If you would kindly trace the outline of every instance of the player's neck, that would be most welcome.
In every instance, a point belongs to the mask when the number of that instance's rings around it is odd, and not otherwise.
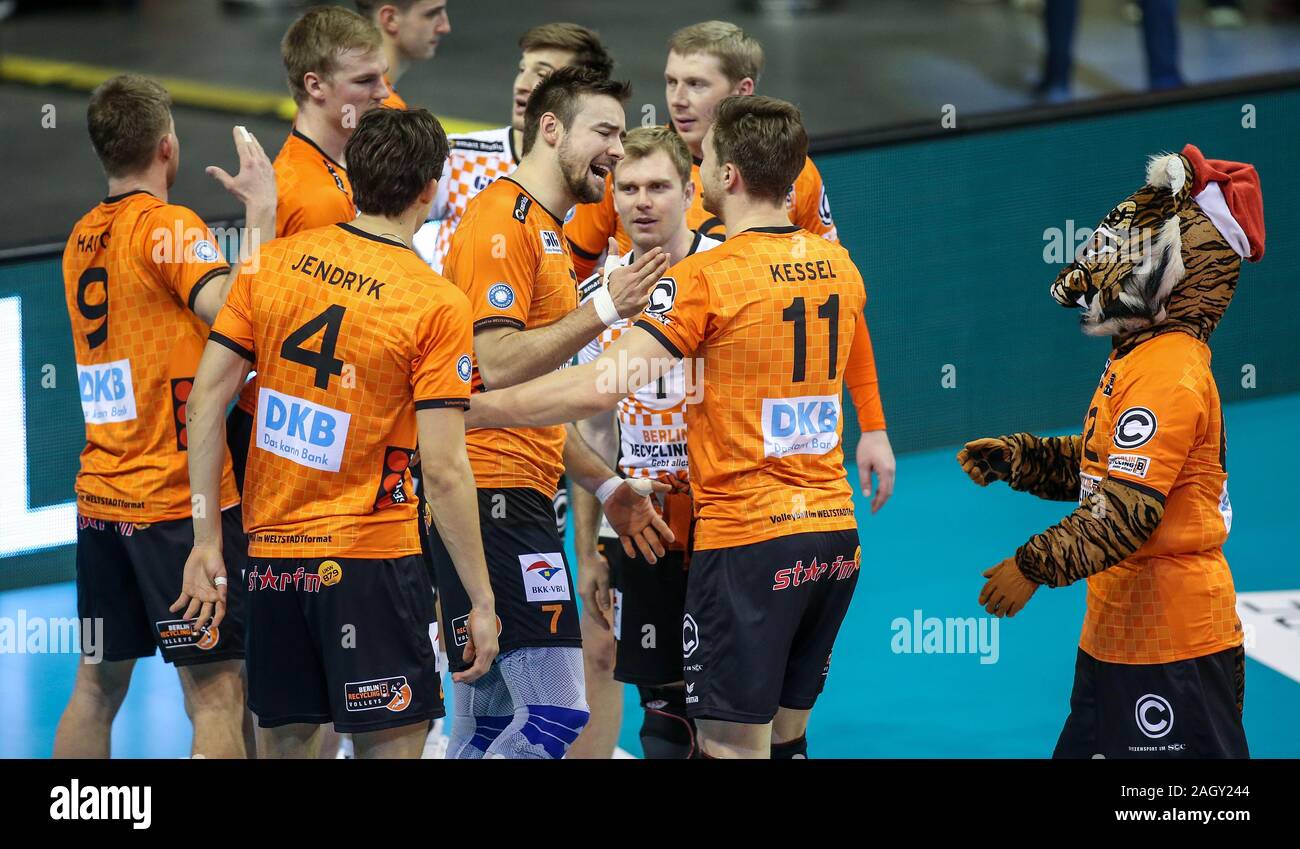
[[[776,205],[753,201],[743,196],[733,196],[724,201],[722,215],[728,240],[750,228],[791,227],[791,221],[783,203]]]
[[[577,200],[569,191],[562,176],[559,163],[554,157],[545,157],[545,152],[535,147],[529,156],[525,157],[509,177],[527,190],[537,202],[554,215],[562,216],[576,204]]]
[[[309,102],[303,106],[294,122],[294,130],[305,136],[334,161],[346,167],[344,151],[349,134],[339,125],[336,117],[324,113],[320,108]]]
[[[168,187],[165,174],[157,169],[148,172],[117,178],[109,177],[107,197],[117,197],[131,192],[143,190],[164,202],[168,202]]]
[[[521,153],[523,144],[523,131],[512,127],[511,131],[511,149],[515,157],[522,157]]]
[[[386,76],[389,83],[394,87],[409,68],[410,64],[402,55],[395,42],[391,41],[385,43],[384,50],[388,64],[388,70]]]
[[[359,214],[350,225],[368,234],[402,242],[407,248],[412,245],[414,235],[423,221],[422,216],[413,208],[402,215],[395,217]]]

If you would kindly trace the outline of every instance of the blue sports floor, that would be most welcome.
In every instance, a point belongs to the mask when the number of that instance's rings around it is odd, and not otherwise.
[[[1066,714],[1085,589],[1040,590],[1022,614],[998,624],[996,662],[980,663],[980,654],[895,653],[893,621],[915,617],[984,617],[975,602],[983,582],[979,573],[1008,555],[1031,534],[1056,521],[1069,507],[1012,492],[999,484],[984,490],[970,483],[955,464],[952,448],[899,457],[896,496],[877,517],[860,505],[864,566],[849,616],[839,636],[826,691],[816,708],[809,736],[812,757],[1049,757]],[[1300,589],[1294,553],[1299,525],[1287,493],[1293,474],[1277,451],[1279,425],[1300,421],[1300,394],[1228,406],[1225,412],[1230,439],[1229,472],[1235,523],[1226,549],[1239,592]],[[75,655],[0,655],[0,757],[49,757],[55,728],[73,683]],[[181,757],[188,753],[190,732],[175,675],[156,657],[138,664],[133,685],[114,728],[113,752],[122,757]],[[1254,660],[1248,660],[1245,722],[1252,753],[1258,757],[1300,757],[1300,738],[1293,723],[1300,700],[1300,683]],[[0,593],[0,617],[75,616],[75,593],[71,583]],[[638,755],[636,694],[629,688],[621,746]]]

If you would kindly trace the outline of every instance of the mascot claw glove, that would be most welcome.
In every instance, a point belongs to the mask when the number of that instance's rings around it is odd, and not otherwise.
[[[1013,465],[1016,457],[1014,444],[1006,437],[978,439],[967,443],[958,453],[957,459],[963,470],[977,485],[986,486],[993,481],[1006,481],[1011,478]]]
[[[985,571],[982,576],[989,579],[979,595],[979,602],[989,614],[1000,617],[1012,617],[1024,607],[1040,585],[1025,577],[1016,564],[1014,558],[1008,558],[996,566]]]

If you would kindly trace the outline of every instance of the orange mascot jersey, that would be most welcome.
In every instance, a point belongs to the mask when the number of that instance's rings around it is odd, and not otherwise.
[[[1084,421],[1084,456],[1081,466],[1081,498],[1107,477],[1147,491],[1164,501],[1165,511],[1153,534],[1126,560],[1088,578],[1087,608],[1080,645],[1093,658],[1112,663],[1157,664],[1204,656],[1242,643],[1233,580],[1222,550],[1233,518],[1226,485],[1224,428],[1218,392],[1210,367],[1210,351],[1204,343],[1182,332],[1169,332],[1146,342],[1107,366]]]

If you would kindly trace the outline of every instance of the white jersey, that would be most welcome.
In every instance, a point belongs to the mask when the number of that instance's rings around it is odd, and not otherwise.
[[[414,245],[416,251],[437,273],[442,273],[443,263],[450,247],[452,236],[471,199],[499,177],[509,174],[518,164],[511,127],[506,127],[449,136],[449,154],[428,219],[415,236]]]
[[[685,361],[680,361],[669,373],[620,400],[617,409],[620,443],[619,468],[629,478],[656,478],[663,473],[689,472],[684,411],[688,393],[702,390],[695,380],[688,380]],[[578,352],[579,364],[594,361],[631,325],[631,321],[624,319],[607,328]],[[723,242],[696,232],[688,255],[711,249]],[[581,284],[579,291],[582,303],[590,299],[602,284],[599,274],[594,274]],[[628,253],[621,258],[620,265],[626,266],[634,260],[634,254]]]

